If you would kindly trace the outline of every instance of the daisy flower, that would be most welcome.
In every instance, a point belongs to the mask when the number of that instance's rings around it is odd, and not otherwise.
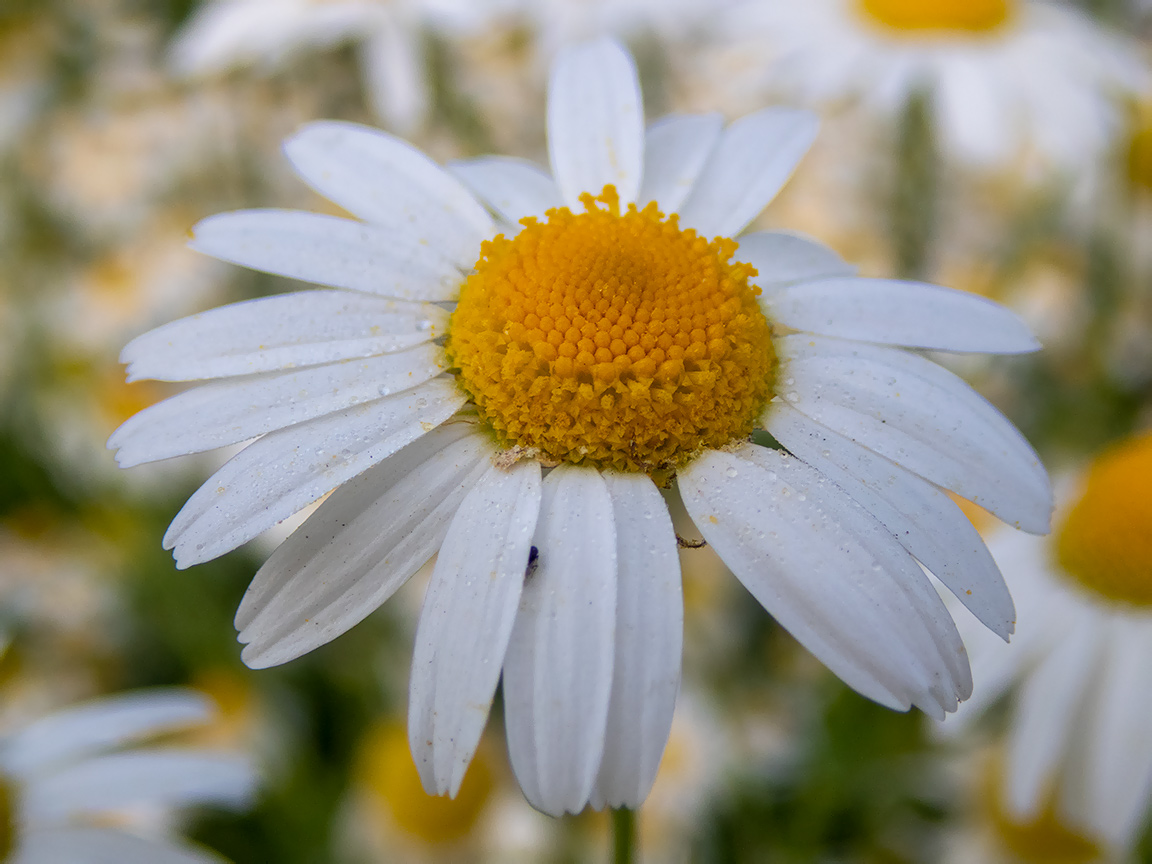
[[[1054,819],[1119,854],[1131,850],[1146,819],[1152,795],[1152,742],[1148,722],[1152,681],[1152,509],[1146,492],[1152,479],[1152,435],[1146,433],[1124,441],[1101,454],[1062,500],[1055,533],[1047,541],[1003,529],[989,532],[989,546],[1010,579],[1020,613],[1020,628],[1011,650],[986,638],[966,614],[958,622],[970,647],[978,694],[956,719],[972,719],[1014,684],[1018,690],[1005,748],[1003,800],[1008,817],[1022,822],[1039,817],[1052,805]]]
[[[541,53],[551,56],[564,42],[610,33],[620,37],[636,36],[651,32],[666,42],[677,42],[706,22],[709,17],[716,14],[718,3],[701,4],[692,0],[539,0],[521,5],[520,11],[532,22]]]
[[[176,74],[189,77],[211,75],[246,66],[277,67],[302,50],[332,47],[345,42],[358,42],[364,81],[373,110],[391,127],[410,132],[422,122],[429,108],[429,85],[426,80],[421,42],[423,28],[433,27],[446,32],[475,31],[507,5],[490,0],[278,0],[215,0],[202,6],[176,36],[170,48],[170,66]]]
[[[752,49],[751,77],[815,103],[856,98],[885,114],[896,115],[917,92],[930,91],[935,122],[942,146],[954,157],[974,165],[1005,164],[1030,148],[1061,169],[1083,169],[1104,152],[1122,126],[1122,107],[1116,97],[1137,93],[1148,75],[1134,48],[1072,9],[1034,0],[813,0],[803,3],[757,0],[745,4],[729,21],[734,39]],[[775,53],[775,62],[764,63],[762,58]]]
[[[777,620],[852,687],[885,705],[944,713],[970,692],[969,669],[956,629],[915,559],[941,577],[996,632],[1007,637],[1015,616],[1008,592],[974,529],[937,486],[952,488],[1029,531],[1047,531],[1051,499],[1045,471],[1018,431],[962,381],[904,346],[951,351],[1026,352],[1038,346],[1016,315],[982,298],[931,285],[853,277],[853,268],[811,240],[784,233],[739,234],[780,189],[815,136],[816,120],[806,112],[771,108],[725,126],[718,116],[669,116],[645,129],[635,65],[618,43],[602,39],[562,52],[552,72],[547,112],[551,173],[523,160],[491,157],[440,167],[404,143],[379,131],[343,123],[314,123],[286,142],[286,154],[307,182],[359,219],[274,210],[222,213],[197,225],[192,247],[236,263],[330,286],[232,305],[163,326],[132,341],[122,355],[131,378],[218,379],[147,409],[123,425],[109,440],[127,466],[258,438],[209,479],[178,514],[164,539],[181,568],[219,556],[336,489],[260,569],[236,616],[246,663],[257,668],[286,662],[329,641],[367,616],[438,552],[418,625],[410,688],[409,739],[427,789],[455,792],[480,736],[502,672],[507,740],[515,773],[530,802],[547,813],[639,804],[652,783],[668,733],[680,675],[682,601],[676,537],[660,487],[674,486],[708,543]],[[752,443],[757,428],[768,430],[788,451]]]
[[[206,723],[214,714],[210,701],[193,691],[156,689],[102,698],[48,714],[0,741],[0,853],[13,864],[42,864],[53,860],[85,864],[114,861],[129,864],[220,864],[220,857],[160,838],[146,838],[113,827],[117,816],[141,808],[173,808],[201,804],[238,808],[252,796],[255,778],[251,765],[242,757],[207,750],[166,746],[143,749],[136,746],[139,741]]]

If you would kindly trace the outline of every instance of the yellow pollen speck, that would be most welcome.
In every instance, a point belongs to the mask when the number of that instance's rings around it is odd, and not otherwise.
[[[1152,606],[1152,497],[1147,493],[1152,486],[1152,432],[1125,441],[1107,451],[1090,467],[1084,492],[1056,533],[1056,557],[1061,569],[1083,586],[1110,599],[1130,605]]]
[[[483,244],[475,272],[467,279],[450,322],[446,348],[461,387],[474,400],[480,417],[503,448],[520,448],[546,461],[563,461],[631,471],[664,472],[682,465],[704,448],[717,448],[751,433],[753,423],[770,396],[775,361],[769,325],[755,299],[760,290],[749,283],[755,268],[732,260],[738,244],[727,238],[708,240],[679,227],[676,215],[664,217],[653,202],[640,211],[632,204],[621,214],[615,189],[608,185],[599,197],[582,196],[586,212],[577,214],[564,207],[549,211],[547,222],[523,219],[524,229],[511,240],[501,235]]]
[[[953,33],[964,34],[982,34],[996,31],[1008,22],[1014,10],[1014,0],[856,0],[858,11],[871,23],[880,25],[888,30],[915,35],[931,34],[938,35]]]

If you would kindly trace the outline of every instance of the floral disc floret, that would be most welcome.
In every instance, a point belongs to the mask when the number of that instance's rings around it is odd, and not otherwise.
[[[748,281],[757,274],[752,266],[732,260],[738,244],[724,237],[710,241],[678,226],[677,216],[664,216],[654,203],[621,211],[615,188],[607,185],[599,197],[583,195],[584,214],[561,208],[548,211],[547,221],[525,218],[523,230],[512,239],[501,235],[483,244],[475,271],[466,281],[451,320],[446,348],[461,385],[502,447],[521,449],[545,460],[652,473],[676,469],[705,448],[718,448],[751,434],[754,421],[769,399],[775,362],[769,325],[755,298],[761,291]]]
[[[1071,509],[1056,535],[1056,554],[1061,569],[1083,586],[1111,600],[1134,606],[1152,606],[1152,498],[1147,494],[1152,482],[1152,433],[1117,446],[1100,456],[1089,471],[1083,495]]]
[[[857,0],[859,11],[868,20],[891,30],[912,34],[961,32],[974,33],[986,33],[996,31],[1008,22],[1013,12],[1013,0]]]

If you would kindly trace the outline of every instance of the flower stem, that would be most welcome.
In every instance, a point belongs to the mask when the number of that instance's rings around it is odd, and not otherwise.
[[[891,225],[897,274],[901,279],[924,279],[930,277],[932,254],[938,215],[939,181],[939,158],[933,119],[933,93],[922,88],[912,93],[905,104],[897,130],[894,185],[891,195]]]
[[[636,816],[635,811],[625,808],[612,810],[612,819],[614,846],[614,864],[634,864],[635,858],[635,840]]]

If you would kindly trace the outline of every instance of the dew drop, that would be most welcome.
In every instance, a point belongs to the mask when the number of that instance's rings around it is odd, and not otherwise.
[[[729,467],[725,472],[729,478],[733,478],[737,477],[739,472],[733,467]]]

